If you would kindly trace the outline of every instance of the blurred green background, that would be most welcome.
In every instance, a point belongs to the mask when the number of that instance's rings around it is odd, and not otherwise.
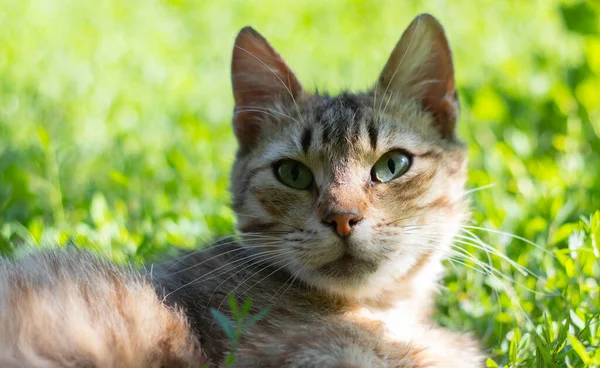
[[[538,367],[600,367],[600,211],[600,140],[600,2],[547,0],[529,1],[349,1],[144,1],[9,0],[0,2],[0,251],[9,257],[24,243],[75,243],[105,252],[118,261],[149,259],[173,246],[187,248],[232,231],[234,219],[228,204],[228,172],[237,148],[229,125],[233,106],[229,72],[232,44],[238,29],[249,24],[258,30],[279,50],[309,90],[369,89],[399,37],[414,16],[425,11],[437,16],[445,27],[454,53],[462,111],[460,134],[470,145],[470,188],[495,185],[472,193],[473,224],[495,231],[472,229],[486,242],[531,271],[523,275],[505,260],[465,244],[473,258],[449,263],[445,286],[438,298],[438,322],[455,329],[475,331],[490,355],[487,366]],[[536,247],[509,234],[535,241]],[[492,266],[483,268],[477,259]]]

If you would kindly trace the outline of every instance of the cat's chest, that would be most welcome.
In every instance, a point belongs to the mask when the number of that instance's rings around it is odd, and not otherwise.
[[[418,306],[415,303],[407,301],[402,301],[395,304],[389,308],[382,309],[365,306],[360,307],[353,311],[346,314],[344,317],[350,321],[363,325],[367,325],[372,328],[376,326],[384,329],[385,335],[397,341],[409,342],[415,338],[415,335],[420,328],[421,322],[421,311],[417,310]]]

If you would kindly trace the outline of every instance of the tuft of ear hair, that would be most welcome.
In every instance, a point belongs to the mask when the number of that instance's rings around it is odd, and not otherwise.
[[[302,86],[295,75],[282,58],[260,34],[250,27],[245,27],[239,33],[235,41],[232,60],[232,81],[235,106],[233,124],[235,133],[242,149],[249,149],[256,143],[260,130],[259,122],[264,114],[269,114],[269,107],[279,100],[295,100],[303,91]]]
[[[406,30],[395,47],[378,80],[374,93],[392,97],[413,98],[420,102],[424,109],[432,113],[442,138],[454,138],[460,108],[455,87],[454,71],[451,51],[442,26],[431,14],[421,14],[415,18]]]

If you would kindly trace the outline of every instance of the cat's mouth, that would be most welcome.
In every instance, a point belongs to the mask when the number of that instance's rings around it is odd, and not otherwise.
[[[352,279],[377,272],[378,264],[375,262],[370,260],[360,259],[346,252],[339,258],[323,265],[318,268],[318,272],[327,277],[342,279]]]

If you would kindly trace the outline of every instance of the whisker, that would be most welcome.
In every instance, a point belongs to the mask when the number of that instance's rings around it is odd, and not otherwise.
[[[537,244],[523,237],[517,235],[502,231],[498,230],[490,229],[484,227],[469,225],[461,225],[460,230],[472,236],[472,239],[478,242],[483,245],[490,247],[491,249],[495,249],[490,245],[484,242],[475,234],[468,229],[486,231],[490,233],[502,235],[510,237],[514,239],[520,240],[526,243],[531,245],[554,258],[557,258],[552,252]],[[425,228],[432,227],[438,225],[444,225],[440,223],[430,223],[432,224],[420,225],[416,225],[420,228]]]
[[[287,292],[291,287],[296,279],[297,275],[295,272],[292,272],[290,276],[280,287],[273,295],[269,300],[269,304],[284,286],[289,282],[289,285],[279,297],[281,299]]]
[[[517,263],[498,250],[483,242],[478,239],[471,238],[463,235],[457,234],[424,233],[420,232],[416,232],[420,236],[436,236],[435,240],[439,240],[444,239],[444,235],[450,236],[453,235],[454,237],[453,242],[458,242],[462,244],[470,245],[485,252],[488,256],[488,259],[490,253],[499,257],[507,262],[523,275],[527,276],[528,274],[538,278],[533,272],[522,266]],[[466,241],[471,240],[475,242]],[[491,264],[491,259],[489,259],[489,260]]]
[[[225,263],[219,267],[213,269],[209,272],[198,277],[186,283],[166,294],[163,298],[163,302],[171,295],[176,292],[195,283],[205,280],[207,276],[212,274],[219,270],[229,266],[236,265],[233,269],[238,268],[246,262],[265,254],[265,252],[271,252],[280,251],[279,249],[274,251],[266,251],[244,257],[240,259],[235,260],[231,262]],[[245,252],[249,252],[252,249],[244,249]],[[218,274],[212,277],[220,276],[222,274]],[[228,271],[228,269],[225,270]]]
[[[266,276],[240,294],[240,297],[246,294],[250,289],[266,279],[276,272],[282,269],[288,265],[294,262],[293,260],[289,262],[278,268],[274,271],[270,273]],[[229,292],[229,294],[233,294],[237,289],[249,280],[255,275],[259,272],[268,267],[272,265],[272,263],[264,266],[260,271],[253,273],[252,273],[244,280],[233,289]],[[219,310],[225,301],[226,299],[225,297],[221,302],[216,309]],[[274,263],[279,263],[279,261],[275,261]],[[261,264],[257,265],[258,266]]]
[[[468,225],[462,225],[463,231],[466,231],[463,229],[472,229],[484,231],[491,233],[507,236],[516,239],[520,240],[526,243],[531,245],[547,254],[548,254],[555,258],[556,257],[552,252],[533,242],[523,237],[503,231],[485,228],[483,227]]]
[[[436,250],[445,254],[447,254],[452,257],[469,260],[471,261],[484,270],[486,274],[493,272],[490,270],[496,271],[491,264],[487,264],[483,262],[476,258],[473,254],[469,252],[465,249],[451,244],[451,249],[444,249],[437,247],[433,247],[430,249]]]
[[[173,259],[173,263],[165,270],[168,271],[179,264],[186,260],[188,258],[198,254],[211,246],[209,244],[209,246],[190,252],[182,256],[177,257]],[[230,235],[225,237],[223,238],[232,238],[236,235]],[[222,244],[224,245],[231,244],[235,242],[226,242]],[[220,240],[221,241],[225,239]]]
[[[490,184],[474,188],[467,190],[463,193],[463,196],[465,196],[473,193],[479,191],[495,187],[496,185],[496,183],[492,183]]]
[[[221,266],[217,268],[212,270],[206,274],[202,275],[202,279],[200,279],[195,281],[200,281],[209,279],[205,277],[222,268],[229,266],[236,265],[231,269],[226,269],[221,273],[213,276],[210,279],[214,278],[220,276],[225,272],[229,272],[234,270],[239,267],[264,255],[268,255],[272,253],[280,252],[283,249],[267,250],[256,253],[252,253],[252,249],[244,249],[244,253],[251,253],[248,255],[246,255],[241,258],[233,260],[233,261],[226,263]]]
[[[291,249],[286,252],[280,252],[273,255],[268,253],[268,257],[264,257],[252,259],[247,266],[237,271],[225,279],[214,289],[209,298],[207,303],[207,307],[209,306],[212,299],[216,291],[227,281],[236,275],[245,270],[253,266],[256,266],[249,272],[249,276],[245,279],[251,278],[254,274],[252,271],[265,262],[283,256],[287,255],[293,252]],[[239,284],[232,290],[228,293],[233,293],[237,288],[246,281],[243,281]],[[258,264],[254,264],[253,261],[258,261]],[[220,304],[219,306],[218,310],[220,308]]]
[[[525,284],[519,282],[515,279],[505,274],[498,270],[490,264],[488,264],[477,259],[474,255],[463,248],[455,244],[450,244],[454,249],[442,249],[433,247],[432,249],[449,254],[448,260],[452,262],[457,262],[460,264],[483,273],[500,281],[505,289],[508,285],[501,280],[504,280],[519,286],[535,295],[547,295],[545,294],[530,288]],[[476,265],[474,266],[462,261],[464,259],[472,262]],[[538,279],[536,275],[532,275]],[[476,266],[480,267],[478,270]]]
[[[167,274],[170,276],[184,272],[197,267],[206,263],[214,259],[222,256],[228,254],[240,251],[246,249],[268,247],[273,247],[277,245],[282,245],[283,243],[280,239],[275,238],[271,239],[267,239],[271,241],[266,242],[262,242],[259,244],[246,244],[242,241],[237,241],[229,242],[215,246],[210,248],[206,248],[200,251],[210,249],[214,249],[219,247],[223,245],[227,245],[238,244],[239,247],[225,252],[219,253],[211,257],[200,262],[174,272]],[[264,240],[262,239],[251,239],[254,240]],[[198,254],[196,251],[194,254]]]
[[[276,269],[267,275],[245,290],[241,295],[245,295],[251,289],[269,277],[275,273],[279,271],[296,261],[297,260],[292,260],[280,267]],[[240,283],[240,285],[238,287],[242,285]]]

